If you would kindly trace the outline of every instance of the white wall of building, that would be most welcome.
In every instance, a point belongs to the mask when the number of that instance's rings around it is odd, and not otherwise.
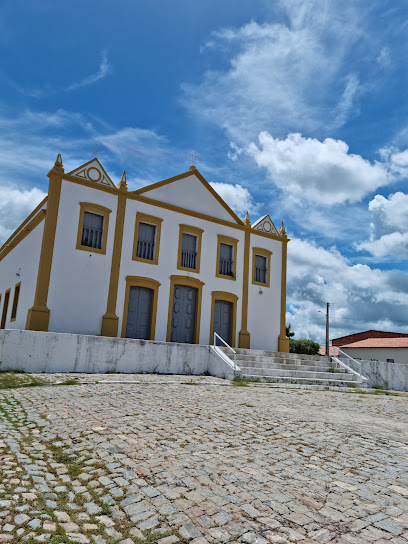
[[[282,253],[282,243],[278,241],[251,233],[248,304],[248,329],[251,335],[251,349],[264,349],[272,351],[278,351],[278,339],[280,331],[281,285]],[[252,284],[252,269],[253,265],[252,254],[252,247],[264,248],[272,251],[271,259],[270,282],[270,287],[260,286]]]
[[[170,289],[170,275],[177,275],[185,276],[189,274],[203,282],[200,334],[200,344],[209,344],[211,313],[211,291],[225,291],[238,296],[237,319],[237,338],[241,323],[241,311],[244,240],[244,232],[240,230],[214,223],[134,200],[128,200],[125,222],[117,306],[117,314],[120,319],[119,329],[122,329],[126,276],[142,276],[154,279],[160,282],[156,328],[156,341],[166,341]],[[149,214],[163,219],[161,230],[159,261],[158,265],[147,264],[132,260],[136,212]],[[200,273],[182,271],[177,269],[179,230],[179,224],[185,224],[203,229],[202,239]],[[217,241],[217,234],[229,236],[239,240],[237,247],[237,276],[235,281],[216,277]]]
[[[127,276],[142,276],[160,281],[155,340],[166,341],[170,292],[170,275],[190,276],[203,282],[200,335],[199,342],[206,345],[210,340],[212,291],[227,292],[238,296],[235,346],[241,328],[245,231],[198,218],[127,197],[116,311],[119,320],[118,335],[121,336]],[[102,318],[105,313],[109,286],[117,207],[117,195],[81,184],[63,180],[62,185],[47,305],[50,310],[49,331],[95,335],[100,335]],[[250,241],[248,329],[251,335],[251,348],[277,350],[280,326],[281,260],[281,242],[252,232]],[[31,277],[21,276],[22,286],[18,317],[12,328],[24,329],[28,308],[32,306],[44,223],[40,223],[0,264],[0,293],[16,284],[12,276],[20,266]],[[143,196],[168,202],[232,222],[233,218],[193,174],[186,178],[143,194]],[[112,210],[110,214],[106,255],[76,249],[81,202],[98,204]],[[159,260],[158,266],[132,260],[137,211],[162,219]],[[201,251],[200,274],[178,270],[177,265],[180,223],[203,229]],[[216,277],[218,235],[224,235],[238,240],[236,260],[236,280]],[[263,294],[259,295],[260,287],[252,284],[252,247],[260,247],[271,251],[270,287],[261,287]]]
[[[342,347],[341,349],[346,353],[352,357],[358,359],[371,361],[370,360],[376,361],[387,362],[387,359],[393,359],[395,363],[408,364],[408,348],[374,348],[376,347],[368,348],[356,348]]]
[[[42,240],[44,225],[44,219],[11,251],[0,262],[0,292],[1,296],[0,309],[0,320],[2,315],[6,290],[11,289],[5,328],[10,329],[25,329],[28,309],[33,305]],[[21,281],[19,300],[15,322],[10,321],[13,302],[15,285]]]
[[[234,221],[231,215],[214,197],[198,178],[192,172],[191,176],[184,178],[151,190],[142,194],[144,196],[181,207],[228,221]]]
[[[101,330],[102,316],[106,313],[106,308],[112,257],[117,205],[117,197],[110,193],[69,182],[64,180],[62,184],[58,217],[48,298],[48,306],[50,313],[49,331],[89,334],[100,334]],[[80,215],[80,202],[88,202],[98,204],[113,211],[110,213],[106,255],[76,249],[78,226]]]

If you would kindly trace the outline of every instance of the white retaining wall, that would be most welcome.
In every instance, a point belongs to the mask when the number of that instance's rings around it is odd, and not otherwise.
[[[76,372],[87,373],[145,373],[201,375],[205,373],[222,378],[233,379],[234,372],[209,346],[102,337],[97,336],[16,330],[0,330],[0,370],[21,370],[32,373]]]
[[[408,364],[392,363],[368,360],[358,360],[361,366],[351,363],[350,359],[342,358],[343,362],[348,365],[368,379],[367,386],[372,388],[379,387],[397,391],[408,391]]]

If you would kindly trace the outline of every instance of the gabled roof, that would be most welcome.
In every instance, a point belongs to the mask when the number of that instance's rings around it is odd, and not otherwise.
[[[75,177],[89,181],[93,183],[99,184],[110,187],[117,188],[108,175],[100,162],[97,158],[94,158],[70,172],[68,174]]]
[[[236,223],[243,225],[243,222],[235,213],[215,190],[211,186],[207,181],[195,167],[190,169],[190,170],[181,174],[155,183],[132,192],[135,194],[142,195],[154,199],[156,198],[156,194],[148,194],[158,192],[156,190],[161,188],[188,178],[189,177],[193,177],[200,181],[202,185],[222,207]],[[211,216],[211,209],[207,213]],[[183,194],[179,196],[182,198]]]

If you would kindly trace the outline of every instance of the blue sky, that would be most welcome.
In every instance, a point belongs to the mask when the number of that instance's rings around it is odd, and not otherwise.
[[[0,243],[6,239],[42,197],[47,188],[46,174],[60,151],[67,171],[92,158],[87,150],[97,142],[104,155],[101,161],[116,181],[125,168],[131,189],[183,172],[190,167],[184,153],[196,146],[203,159],[197,167],[241,217],[248,208],[253,222],[267,210],[278,225],[283,218],[290,237],[288,271],[288,318],[297,336],[324,340],[324,316],[317,311],[332,302],[332,337],[369,328],[405,331],[408,317],[408,189],[408,115],[406,58],[408,50],[408,7],[394,1],[265,0],[145,1],[136,0],[72,2],[0,0],[0,88]]]

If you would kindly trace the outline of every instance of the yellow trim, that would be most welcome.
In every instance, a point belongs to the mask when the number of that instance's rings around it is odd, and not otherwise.
[[[216,224],[223,225],[243,231],[246,229],[245,225],[235,223],[225,220],[217,218],[198,212],[194,211],[171,204],[156,200],[140,195],[135,192],[125,194],[127,198],[148,204],[157,207],[170,210],[179,213],[212,222]],[[113,187],[109,187],[72,176],[64,174],[64,180],[84,186],[112,194],[116,195],[120,194],[120,190]],[[253,230],[252,234],[258,235],[264,237],[281,241],[283,240],[283,236],[265,233],[265,232]]]
[[[41,208],[47,200],[47,196],[40,204],[26,219],[3,245],[0,249],[0,261],[13,249],[45,218],[46,213],[46,209],[41,209]]]
[[[7,316],[9,304],[10,296],[11,289],[5,290],[3,307],[1,320],[0,329],[4,329],[6,325],[7,320]]]
[[[158,294],[159,288],[161,284],[157,281],[150,278],[135,276],[126,276],[126,286],[124,308],[122,324],[122,332],[121,334],[122,338],[126,338],[126,334],[130,289],[132,287],[144,287],[153,290],[152,310],[150,329],[150,340],[154,340],[155,336],[157,311]]]
[[[272,252],[268,250],[263,248],[253,247],[252,250],[252,284],[260,286],[270,288],[270,268],[271,258]],[[267,279],[266,283],[259,282],[255,281],[255,255],[264,256],[267,260]]]
[[[149,264],[158,265],[160,244],[161,230],[161,224],[164,219],[149,215],[141,212],[137,212],[136,216],[135,231],[133,248],[132,257],[133,260]],[[151,224],[156,226],[155,252],[153,260],[146,259],[137,257],[137,250],[139,230],[139,226],[141,222]]]
[[[217,235],[218,240],[217,245],[216,270],[216,277],[235,281],[236,279],[237,253],[237,245],[239,240],[232,238],[228,236],[222,235]],[[222,243],[227,244],[233,246],[233,274],[232,276],[220,274],[219,271],[220,249],[220,244]]]
[[[218,300],[224,301],[232,303],[232,310],[231,333],[230,346],[235,348],[236,338],[237,307],[238,296],[234,294],[222,291],[214,291],[210,294],[212,295],[211,312],[210,331],[210,335],[209,344],[213,345],[214,327],[215,301]]]
[[[14,292],[12,308],[10,322],[12,322],[16,321],[16,317],[17,313],[19,298],[21,285],[21,281],[15,285]]]
[[[117,337],[118,331],[119,318],[116,314],[116,308],[119,279],[121,256],[123,240],[123,235],[126,207],[126,195],[125,189],[120,192],[118,196],[116,218],[112,255],[111,267],[107,303],[107,308],[106,312],[102,318],[101,335],[112,337]]]
[[[80,202],[80,214],[79,218],[77,238],[76,249],[100,254],[106,254],[107,239],[108,235],[109,221],[109,216],[112,210],[100,205],[93,203],[84,202]],[[102,245],[101,249],[82,245],[81,241],[82,241],[84,217],[85,212],[94,213],[103,217],[104,218],[103,225]]]
[[[134,193],[139,195],[143,193],[151,191],[166,185],[174,182],[188,177],[194,174],[204,186],[216,199],[221,205],[231,216],[238,224],[243,225],[242,221],[221,197],[211,186],[198,170],[195,167],[194,169],[170,178],[160,181],[139,189],[133,192]]]
[[[193,278],[188,276],[172,275],[170,278],[170,291],[169,300],[168,319],[166,341],[171,342],[171,330],[174,290],[175,285],[183,285],[189,287],[193,287],[197,289],[196,310],[195,321],[194,344],[198,344],[200,336],[201,309],[202,303],[202,288],[205,284],[196,278]]]
[[[287,240],[282,242],[282,258],[281,281],[281,301],[280,324],[280,335],[278,341],[278,351],[280,352],[289,353],[289,339],[286,335],[286,286],[287,264]]]
[[[244,249],[243,270],[243,280],[242,303],[241,329],[239,333],[239,347],[249,349],[250,347],[250,334],[247,329],[248,319],[248,298],[249,276],[250,247],[250,243],[252,231],[250,225],[247,225],[245,233]]]
[[[48,293],[51,273],[56,230],[57,225],[62,181],[62,176],[64,172],[63,168],[57,161],[48,175],[50,179],[48,192],[47,211],[45,218],[41,249],[37,277],[36,287],[33,306],[28,310],[26,324],[26,330],[48,331],[50,312],[47,306]]]
[[[184,271],[191,272],[200,273],[201,250],[201,246],[203,229],[198,228],[190,225],[180,224],[179,227],[179,241],[178,248],[177,265],[177,269]],[[182,241],[182,237],[183,233],[191,234],[197,237],[197,255],[196,268],[194,269],[181,266]]]

